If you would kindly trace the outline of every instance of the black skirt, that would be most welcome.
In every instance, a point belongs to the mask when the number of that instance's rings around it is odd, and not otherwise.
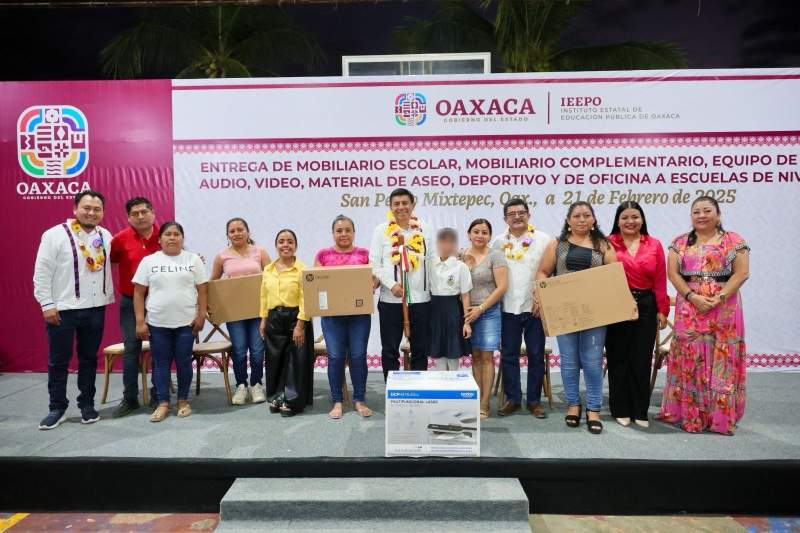
[[[464,312],[460,296],[455,295],[451,296],[431,296],[431,345],[430,356],[436,358],[457,358],[470,352],[469,343],[463,337],[462,332],[464,323],[463,316]]]

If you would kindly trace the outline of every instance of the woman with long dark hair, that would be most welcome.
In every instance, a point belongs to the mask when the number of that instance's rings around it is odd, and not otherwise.
[[[649,427],[647,414],[650,400],[650,373],[657,326],[660,330],[665,327],[670,305],[666,290],[666,265],[663,245],[649,234],[644,211],[637,202],[629,201],[619,205],[616,211],[613,228],[608,238],[624,268],[629,288],[638,306],[638,319],[608,325],[606,337],[606,352],[609,381],[609,405],[612,416],[623,426],[629,426],[632,420],[641,427]]]
[[[746,351],[740,289],[749,276],[749,246],[739,234],[722,229],[720,205],[712,196],[699,196],[691,205],[692,230],[674,239],[670,246],[668,261],[668,277],[677,291],[674,332],[668,359],[667,378],[658,419],[674,424],[689,432],[711,431],[729,435],[733,434],[745,408]]]
[[[272,413],[279,413],[286,418],[303,411],[305,407],[312,404],[313,390],[314,337],[312,323],[309,317],[305,314],[301,278],[305,265],[296,257],[297,237],[292,229],[282,229],[276,235],[275,242],[278,258],[265,267],[262,275],[261,296],[261,317],[260,332],[266,346],[266,392]]]
[[[607,327],[603,326],[557,336],[561,362],[561,374],[568,406],[565,422],[568,427],[577,428],[580,424],[582,406],[580,398],[580,373],[582,368],[586,387],[586,420],[589,431],[594,434],[601,434],[603,427],[600,417],[603,395],[602,355]],[[543,255],[535,280],[545,279],[553,274],[560,275],[600,266],[618,261],[614,250],[597,224],[593,208],[588,202],[580,201],[570,204],[560,236],[549,244]],[[534,296],[533,314],[539,316],[539,303]]]

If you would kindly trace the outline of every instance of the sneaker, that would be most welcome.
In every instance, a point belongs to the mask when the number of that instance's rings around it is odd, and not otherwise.
[[[242,384],[239,384],[236,389],[236,391],[232,399],[232,405],[245,405],[248,395],[248,391],[246,385]]]
[[[40,422],[39,427],[40,430],[47,430],[54,429],[66,420],[66,409],[54,409],[56,410],[51,410],[49,414]]]
[[[95,407],[85,407],[81,409],[81,424],[91,424],[101,419],[98,412],[93,408]]]
[[[118,406],[112,415],[112,418],[120,418],[125,416],[140,408],[140,405],[137,400],[131,401],[123,399]]]
[[[263,387],[261,383],[254,385],[250,388],[250,393],[251,399],[253,403],[262,403],[266,401],[266,395]]]

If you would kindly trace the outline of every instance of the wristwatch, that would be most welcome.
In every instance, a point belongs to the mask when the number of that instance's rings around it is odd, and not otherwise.
[[[718,295],[719,298],[721,302],[725,302],[727,298],[727,296],[724,292],[720,292]]]

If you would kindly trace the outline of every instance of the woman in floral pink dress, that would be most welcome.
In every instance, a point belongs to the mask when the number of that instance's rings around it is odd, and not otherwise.
[[[677,292],[673,339],[668,360],[667,379],[659,419],[679,426],[687,432],[711,431],[732,436],[745,411],[746,354],[740,288],[749,275],[749,247],[739,234],[723,230],[720,220],[720,208],[714,197],[702,196],[693,201],[691,214],[693,230],[676,238],[669,247],[668,276]]]

